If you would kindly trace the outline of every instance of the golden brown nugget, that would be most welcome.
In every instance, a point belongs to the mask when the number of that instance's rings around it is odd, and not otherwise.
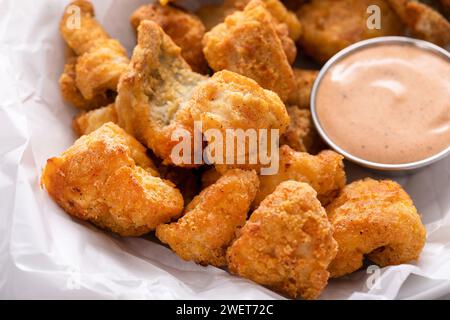
[[[91,133],[92,132],[99,128],[104,124],[110,122],[117,124],[118,120],[117,114],[114,103],[110,104],[110,105],[97,109],[86,112],[83,111],[79,113],[72,123],[72,126],[75,132],[80,136]]]
[[[424,4],[415,1],[403,0],[388,0],[391,5],[401,19],[408,27],[413,36],[436,44],[443,47],[449,45],[450,45],[450,22],[443,16],[432,8]]]
[[[192,92],[197,85],[207,78],[193,71],[181,56],[181,51],[157,24],[148,20],[143,20],[140,25],[138,31],[138,43],[134,50],[130,64],[120,81],[118,88],[118,96],[116,102],[116,108],[119,120],[119,125],[148,147],[167,164],[174,163],[171,157],[172,149],[179,143],[176,139],[172,141],[172,134],[178,130],[193,131],[193,125],[191,117],[185,106],[186,102],[191,98]]]
[[[238,237],[227,252],[228,266],[230,271],[294,298],[314,299],[318,297],[325,287],[329,277],[328,266],[335,256],[337,251],[337,245],[332,236],[332,228],[327,218],[325,211],[316,197],[316,193],[308,184],[295,181],[287,181],[280,184],[273,193],[268,196],[252,214],[249,220],[241,230]]]
[[[296,106],[290,106],[286,109],[291,120],[290,124],[285,133],[280,138],[280,145],[287,145],[296,151],[303,152],[307,152],[311,154],[316,154],[323,149],[325,149],[325,146],[318,133],[315,127],[309,110],[305,109],[300,109]]]
[[[320,63],[324,63],[335,54],[342,49],[356,42],[366,39],[383,36],[398,35],[402,35],[403,31],[403,26],[395,13],[387,3],[383,0],[312,0],[311,2],[303,5],[297,13],[303,29],[299,42],[305,53]],[[367,20],[369,16],[367,10],[370,5],[375,5],[380,8],[382,20],[380,29],[375,28],[370,30],[367,26]]]
[[[204,36],[204,54],[211,68],[216,71],[229,70],[253,79],[264,88],[276,92],[284,102],[295,87],[295,81],[293,72],[276,31],[276,27],[270,14],[260,0],[252,0],[243,11],[238,11],[226,18],[224,23],[218,25]]]
[[[250,205],[254,198],[258,187],[258,179],[255,171],[246,171],[235,169],[229,171],[215,183],[202,191],[186,208],[184,216],[174,223],[166,225],[161,225],[157,228],[156,235],[163,243],[167,243],[175,253],[185,260],[191,260],[202,265],[213,265],[219,267],[226,265],[226,250],[235,237],[237,229],[244,225]]]
[[[316,156],[301,152],[296,152],[286,145],[282,145],[280,149],[279,170],[277,174],[271,175],[260,176],[260,189],[255,199],[255,205],[257,205],[267,196],[272,193],[281,182],[291,180],[308,183],[318,194],[318,198],[324,206],[328,204],[339,192],[345,185],[346,178],[343,161],[343,157],[339,154],[330,150],[325,150],[321,152]]]
[[[223,22],[227,16],[232,14],[237,11],[245,9],[244,8],[252,0],[225,0],[222,4],[208,5],[204,6],[197,11],[197,14],[203,22],[207,30],[210,30],[218,24]],[[272,16],[275,18],[278,23],[286,24],[290,38],[295,41],[299,39],[302,31],[302,26],[294,13],[286,9],[282,3],[278,0],[262,0]]]
[[[319,71],[315,70],[309,70],[294,68],[294,76],[296,84],[294,88],[289,97],[288,102],[291,105],[295,105],[301,109],[310,109],[310,100],[311,92]]]
[[[126,68],[129,61],[124,48],[117,40],[110,38],[103,28],[97,21],[94,16],[94,10],[92,5],[89,1],[83,0],[76,0],[67,6],[60,24],[60,32],[62,36],[71,49],[76,53],[77,57],[75,68],[75,84],[84,99],[88,101],[99,99],[98,96],[103,97],[108,94],[108,91],[116,91],[119,78]],[[89,103],[82,109],[90,109],[93,105]],[[63,92],[68,88],[62,88],[63,96],[68,96]],[[65,83],[63,78],[62,82]]]
[[[86,99],[81,93],[76,84],[76,72],[75,68],[77,59],[76,57],[70,57],[67,61],[64,67],[64,70],[60,77],[59,81],[60,89],[63,99],[71,104],[77,108],[83,110],[90,110],[98,108],[104,106],[113,102],[115,98],[116,93],[112,91],[107,91],[100,93],[96,95],[91,99]]]
[[[255,133],[255,145],[260,146],[260,150],[267,149],[270,153],[271,147],[271,140],[264,144],[259,135],[262,129],[266,130],[269,137],[272,129],[277,130],[281,136],[289,124],[289,117],[284,105],[278,96],[273,92],[262,88],[253,80],[230,71],[225,70],[216,73],[208,80],[202,83],[196,88],[187,106],[194,121],[202,122],[202,133],[210,132],[214,129],[219,131],[224,141],[223,145],[227,149],[227,130],[233,129],[231,133],[234,142],[234,148],[228,148],[234,151],[230,164],[225,158],[227,150],[223,150],[223,158],[216,157],[218,161],[211,160],[222,173],[231,168],[236,168],[259,171],[264,164],[259,159],[253,164],[248,161],[251,153],[249,139],[240,142],[237,138],[242,137],[249,128]],[[214,143],[215,136],[204,135],[209,144]],[[241,153],[245,159],[245,163],[241,164],[237,161]],[[238,148],[244,146],[244,154],[239,152]]]
[[[339,277],[357,270],[362,267],[365,254],[372,261],[382,267],[390,265],[397,265],[418,259],[425,242],[426,232],[419,215],[411,199],[398,183],[389,180],[377,181],[366,177],[366,179],[354,182],[346,186],[341,193],[327,208],[328,217],[333,226],[333,236],[338,243],[339,249],[335,259],[330,265],[329,270],[332,277]]]
[[[105,229],[110,230],[122,236],[139,236],[155,229],[157,225],[167,222],[179,216],[183,209],[183,197],[171,182],[159,178],[153,164],[146,154],[146,149],[137,141],[116,125],[112,123],[107,123],[95,131],[78,139],[73,146],[68,149],[59,157],[55,157],[48,160],[42,174],[41,182],[51,197],[69,214],[77,218],[89,221],[99,227]]]
[[[296,17],[292,12],[287,15],[287,17],[292,17],[295,27],[295,39],[292,38],[291,34],[292,32],[287,23],[277,20],[274,15],[278,11],[283,11],[280,9],[276,10],[278,1],[279,0],[273,1],[262,0],[264,4],[272,5],[266,9],[276,8],[270,12],[275,24],[275,29],[280,40],[288,61],[291,64],[293,64],[297,55],[297,49],[294,41],[300,36],[301,28]],[[237,0],[227,1],[227,0],[221,4],[207,5],[201,8],[197,13],[205,25],[208,31],[224,21],[226,17],[238,11],[242,11],[251,0]],[[279,18],[285,16],[279,13],[278,13]]]
[[[193,71],[204,74],[208,72],[208,66],[203,53],[202,39],[205,33],[205,27],[198,17],[182,10],[171,6],[162,6],[158,4],[150,4],[139,7],[131,16],[131,23],[136,31],[142,20],[150,20],[160,25],[166,34],[171,37],[174,43],[181,48],[181,55],[191,67]]]

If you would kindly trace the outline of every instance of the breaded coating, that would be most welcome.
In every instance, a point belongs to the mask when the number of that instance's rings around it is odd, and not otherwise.
[[[230,271],[244,277],[294,298],[314,299],[318,297],[325,287],[329,278],[328,265],[336,255],[337,245],[332,236],[332,228],[327,218],[325,211],[316,197],[316,193],[308,184],[295,181],[287,181],[280,184],[273,193],[268,196],[252,214],[249,220],[241,230],[240,234],[227,252],[228,266]]]
[[[292,105],[296,105],[299,109],[310,109],[310,99],[312,88],[316,79],[318,75],[319,71],[315,70],[309,70],[294,68],[294,76],[296,84],[293,91],[291,92],[288,100],[288,104]]]
[[[172,134],[179,128],[192,133],[193,125],[190,115],[184,106],[191,96],[193,89],[201,82],[207,78],[193,71],[181,56],[181,51],[156,23],[145,19],[140,25],[138,31],[138,43],[134,50],[130,65],[120,80],[116,105],[119,121],[119,125],[148,147],[167,164],[173,163],[171,156],[172,148],[179,142],[171,139]]]
[[[55,157],[48,160],[42,174],[41,182],[52,198],[69,214],[77,218],[89,221],[101,228],[110,230],[122,236],[139,236],[155,229],[157,225],[167,222],[179,216],[183,209],[183,199],[181,193],[175,188],[171,182],[159,178],[153,164],[146,154],[146,149],[141,144],[114,123],[107,123],[95,131],[78,139],[73,146],[68,149],[59,157]]]
[[[113,102],[117,94],[113,91],[107,91],[99,93],[91,99],[86,99],[81,93],[76,84],[76,72],[75,68],[77,60],[77,57],[69,57],[64,67],[64,70],[60,77],[59,81],[60,89],[63,99],[71,104],[77,108],[83,110],[90,110],[98,108],[109,104]]]
[[[186,208],[184,216],[174,223],[159,226],[156,231],[156,236],[164,243],[168,244],[175,253],[185,260],[191,260],[202,265],[213,265],[219,267],[226,265],[226,250],[236,236],[236,230],[244,225],[250,205],[254,198],[258,187],[258,179],[255,171],[246,171],[235,169],[229,171],[215,183],[202,191]]]
[[[383,36],[398,35],[403,35],[403,26],[395,13],[387,3],[383,0],[312,0],[311,2],[303,5],[297,13],[297,15],[302,25],[303,31],[302,35],[298,41],[305,53],[320,63],[324,63],[335,54],[346,47],[356,42],[366,39]],[[367,20],[369,17],[367,10],[370,5],[375,5],[379,7],[381,11],[381,28],[368,29],[367,25]]]
[[[181,48],[181,55],[191,67],[193,71],[204,74],[208,72],[208,66],[203,53],[202,39],[205,33],[205,27],[198,17],[182,10],[171,6],[162,6],[158,4],[150,4],[139,7],[131,16],[131,23],[136,31],[139,25],[142,20],[151,20],[158,24],[168,36],[170,36],[174,43]]]
[[[81,111],[72,122],[72,126],[77,135],[81,136],[92,132],[99,128],[104,124],[110,122],[117,124],[118,120],[117,114],[114,103],[107,106],[97,109],[86,112],[85,111]]]
[[[286,109],[291,120],[290,124],[285,133],[280,138],[280,145],[287,145],[296,151],[303,152],[307,152],[311,154],[316,154],[325,148],[325,144],[320,137],[315,127],[309,110],[305,109],[300,109],[296,106],[290,106]]]
[[[291,66],[295,62],[297,55],[297,47],[294,41],[289,37],[288,33],[288,29],[286,25],[284,24],[276,24],[275,26],[275,30],[281,42],[282,47],[285,54],[288,62]]]
[[[223,3],[204,6],[197,11],[197,14],[203,22],[207,31],[224,21],[227,16],[232,14],[237,11],[242,10],[246,7],[251,0],[225,0]],[[278,23],[284,24],[287,26],[289,35],[294,41],[298,40],[302,31],[302,26],[294,13],[287,10],[279,0],[262,0],[272,16],[275,18]]]
[[[346,186],[341,193],[327,208],[328,216],[334,231],[333,236],[338,243],[339,249],[336,258],[330,265],[329,270],[332,277],[339,277],[357,270],[362,267],[365,254],[372,261],[382,267],[390,265],[397,265],[418,259],[424,245],[426,236],[426,231],[414,205],[408,194],[396,182],[388,180],[378,181],[366,177],[366,179],[354,182]]]
[[[436,44],[443,47],[450,45],[450,22],[443,16],[441,14],[425,4],[414,1],[404,0],[387,0],[401,19],[407,26],[413,36]]]
[[[293,72],[276,31],[276,27],[270,14],[261,1],[257,0],[252,0],[243,11],[238,11],[227,17],[224,23],[219,24],[206,34],[203,41],[204,45],[204,54],[211,68],[216,71],[229,70],[253,79],[264,88],[273,91],[278,94],[283,101],[287,100],[295,85],[295,81]]]
[[[65,70],[63,77],[60,81],[61,85],[61,90],[64,97],[68,97],[68,101],[76,100],[75,105],[83,109],[87,110],[96,105],[89,102],[108,97],[108,91],[116,92],[118,82],[121,75],[127,67],[129,61],[124,48],[117,40],[110,38],[103,28],[95,19],[93,6],[89,1],[83,0],[77,0],[68,5],[62,18],[60,25],[60,32],[62,36],[71,49],[76,53],[77,57],[75,68],[75,77],[71,77],[75,82],[76,86],[83,98],[87,100],[87,105],[83,106],[79,98],[74,98],[75,89],[68,89],[67,85],[68,75],[70,76],[70,70]],[[68,90],[74,91],[69,95]],[[78,16],[79,12],[79,21],[74,15]],[[71,68],[70,63],[67,68]],[[78,21],[80,25],[76,25]]]
[[[321,152],[316,156],[301,152],[296,152],[286,145],[282,145],[279,150],[280,154],[279,171],[277,174],[273,175],[260,176],[260,190],[255,199],[256,206],[267,196],[272,193],[281,182],[288,180],[293,180],[308,183],[318,194],[318,198],[324,206],[328,204],[339,192],[345,185],[346,177],[344,169],[343,158],[340,154],[330,150],[325,150]]]
[[[263,89],[253,80],[226,70],[215,73],[209,80],[202,83],[196,88],[188,105],[192,118],[202,124],[202,133],[214,129],[219,130],[224,141],[224,149],[227,148],[226,134],[231,135],[234,142],[234,148],[228,148],[234,150],[233,158],[226,162],[226,150],[223,150],[223,157],[214,163],[221,173],[230,168],[236,168],[259,171],[263,165],[258,158],[255,164],[250,163],[249,156],[255,154],[251,151],[249,139],[244,141],[237,140],[249,129],[256,133],[255,142],[261,150],[271,150],[271,141],[264,142],[259,135],[261,129],[265,129],[270,138],[270,129],[277,129],[280,135],[284,133],[289,123],[289,118],[285,106],[277,95],[271,91]],[[204,136],[208,143],[214,142],[214,136]],[[245,163],[239,163],[237,158],[242,154]],[[245,147],[244,154],[238,150],[241,146]]]

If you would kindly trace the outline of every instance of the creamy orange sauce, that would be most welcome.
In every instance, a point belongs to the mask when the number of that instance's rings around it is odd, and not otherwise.
[[[316,97],[316,110],[319,121],[324,130],[333,142],[347,152],[362,159],[385,164],[396,164],[407,163],[425,159],[446,149],[450,144],[450,61],[439,55],[410,45],[394,44],[384,44],[377,46],[364,48],[342,59],[327,71],[320,83]]]

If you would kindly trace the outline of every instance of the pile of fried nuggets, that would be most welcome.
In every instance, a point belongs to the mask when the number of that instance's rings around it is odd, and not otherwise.
[[[358,270],[366,257],[380,266],[395,265],[417,259],[424,245],[426,232],[411,199],[401,186],[390,180],[378,181],[368,178],[347,185],[342,156],[324,148],[312,124],[309,108],[309,96],[317,71],[292,68],[298,49],[321,64],[340,50],[354,42],[375,36],[409,34],[443,46],[450,44],[450,25],[442,15],[422,3],[404,0],[323,0],[299,1],[259,0],[225,0],[224,4],[204,6],[195,15],[173,5],[150,4],[140,7],[131,15],[131,23],[137,32],[137,43],[130,60],[122,45],[108,35],[95,18],[92,4],[86,0],[77,0],[69,5],[80,7],[81,19],[79,28],[73,28],[69,22],[71,12],[66,10],[60,25],[61,34],[73,53],[68,59],[60,80],[61,91],[65,100],[82,110],[72,124],[81,137],[59,157],[49,159],[42,175],[42,183],[52,198],[71,215],[123,236],[139,236],[155,230],[158,238],[184,259],[201,264],[227,268],[231,272],[273,289],[290,297],[317,298],[326,286],[329,277],[339,277]],[[202,121],[204,129],[278,129],[281,134],[279,153],[280,169],[275,175],[259,175],[262,165],[194,165],[176,166],[170,155],[175,143],[170,136],[180,127],[192,133],[194,121]],[[382,10],[383,24],[381,30],[367,30],[365,21],[367,6],[376,3]],[[442,1],[445,10],[449,2]]]

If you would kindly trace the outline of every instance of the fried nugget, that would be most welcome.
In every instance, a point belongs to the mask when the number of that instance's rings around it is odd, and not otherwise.
[[[219,267],[227,265],[225,256],[227,248],[235,237],[237,229],[244,225],[250,205],[254,198],[258,187],[258,179],[255,171],[246,171],[235,169],[229,171],[215,183],[202,191],[186,208],[184,216],[174,223],[159,226],[155,234],[163,243],[167,243],[183,260],[191,260],[202,265],[213,265]]]
[[[86,112],[82,110],[72,122],[72,126],[75,132],[80,136],[91,133],[92,132],[99,128],[104,124],[110,122],[118,124],[118,119],[117,114],[114,103],[107,106],[97,109]]]
[[[225,70],[216,73],[208,80],[198,85],[188,103],[188,107],[194,121],[201,122],[202,126],[201,130],[209,144],[210,151],[216,150],[215,135],[207,135],[215,130],[219,132],[224,141],[223,158],[216,154],[214,159],[210,159],[212,164],[222,173],[231,168],[236,168],[259,171],[264,165],[259,157],[253,164],[249,159],[254,154],[252,146],[259,146],[259,151],[264,150],[271,151],[270,130],[275,129],[282,135],[289,124],[289,118],[285,106],[277,95],[271,91],[261,88],[255,81],[230,71]],[[260,135],[265,129],[269,138],[266,142]],[[249,138],[244,141],[239,138],[243,138],[250,129],[250,134],[254,139]],[[227,161],[226,157],[229,150],[232,150],[232,161]],[[228,147],[227,135],[234,143],[233,147]],[[239,157],[246,161],[239,163]],[[240,152],[242,146],[244,151]]]
[[[193,126],[191,116],[184,106],[191,96],[192,92],[197,85],[207,78],[193,71],[181,56],[181,51],[156,23],[148,20],[143,20],[138,29],[138,43],[134,50],[130,65],[120,80],[116,105],[120,126],[150,148],[159,157],[164,160],[164,164],[172,164],[171,151],[178,142],[172,139],[172,134],[178,130],[193,132]]]
[[[446,18],[432,8],[426,5],[415,1],[403,0],[387,0],[401,19],[408,27],[413,36],[436,44],[443,47],[450,45],[450,23]]]
[[[199,18],[194,15],[177,8],[170,6],[162,6],[158,4],[150,4],[139,7],[131,16],[131,23],[136,31],[142,20],[150,20],[160,25],[166,34],[171,37],[174,43],[181,48],[181,55],[191,67],[193,71],[204,74],[209,70],[203,52],[202,39],[205,33],[205,28]]]
[[[316,156],[301,152],[296,152],[286,145],[280,146],[279,166],[279,170],[277,174],[271,175],[260,176],[260,189],[255,199],[255,205],[257,205],[267,196],[274,191],[281,182],[288,180],[293,180],[301,182],[305,182],[312,186],[314,190],[318,193],[318,198],[324,206],[329,203],[339,192],[345,185],[346,178],[344,168],[343,157],[339,154],[329,150],[324,150]]]
[[[179,216],[183,209],[183,199],[181,194],[170,182],[157,177],[157,172],[153,164],[146,154],[146,149],[137,141],[116,125],[112,123],[107,123],[95,131],[78,139],[74,145],[57,157],[49,159],[43,171],[41,180],[43,185],[53,199],[69,214],[77,218],[89,221],[101,228],[110,230],[122,236],[139,236],[155,229],[157,225],[167,222]]]
[[[124,48],[117,40],[110,38],[103,28],[94,17],[94,10],[92,5],[89,1],[83,0],[77,0],[69,4],[65,11],[60,24],[60,32],[62,36],[71,49],[76,53],[77,57],[75,67],[75,77],[70,77],[70,70],[65,71],[60,81],[63,97],[68,98],[68,101],[75,101],[75,106],[85,109],[90,109],[98,104],[90,102],[109,97],[108,91],[116,92],[118,82],[121,75],[127,67],[129,61]],[[86,106],[82,104],[82,100],[76,97],[77,90],[73,87],[68,89],[67,85],[70,78],[75,79],[76,87],[83,97],[87,102]],[[113,99],[108,99],[108,102],[113,102]],[[68,69],[72,67],[69,62]]]
[[[383,0],[312,0],[311,2],[303,5],[297,13],[303,29],[299,42],[305,53],[320,63],[324,63],[335,54],[342,49],[354,43],[365,39],[383,36],[396,35],[402,35],[403,31],[403,26],[395,13],[387,3]],[[367,25],[367,20],[369,16],[367,10],[370,5],[375,5],[379,7],[381,11],[381,28],[368,29]]]
[[[332,228],[327,218],[325,211],[316,197],[316,193],[308,184],[295,181],[287,181],[280,184],[261,204],[252,214],[249,220],[241,230],[240,234],[227,252],[228,266],[230,271],[294,298],[301,297],[307,299],[316,299],[326,286],[329,277],[328,266],[335,256],[337,251],[337,245],[332,236]]]
[[[377,181],[366,177],[366,179],[354,182],[346,186],[341,193],[327,208],[327,212],[334,231],[333,236],[338,243],[339,249],[335,259],[330,265],[329,270],[332,277],[339,277],[357,270],[363,265],[364,255],[379,266],[396,265],[418,259],[425,242],[426,232],[419,215],[411,199],[398,183],[389,180]]]
[[[215,26],[224,21],[227,16],[232,14],[237,11],[242,10],[246,7],[251,0],[225,0],[222,4],[210,5],[204,6],[197,11],[197,14],[203,22],[207,30],[211,29]],[[262,0],[271,14],[276,20],[279,23],[286,24],[290,38],[296,41],[300,36],[302,31],[302,27],[294,13],[287,10],[279,0]]]
[[[109,90],[102,92],[97,93],[92,99],[86,99],[81,93],[76,84],[76,70],[75,70],[77,59],[76,57],[69,57],[64,67],[64,70],[59,79],[60,90],[64,100],[68,102],[77,108],[83,110],[90,110],[102,107],[109,104],[113,102],[116,96],[116,92]]]
[[[270,14],[260,0],[252,0],[243,11],[238,11],[227,17],[224,22],[218,25],[204,36],[204,54],[211,68],[216,71],[229,70],[253,79],[264,88],[271,90],[278,94],[284,102],[295,87],[295,81],[293,72],[276,31],[276,27]]]
[[[280,145],[287,145],[296,151],[303,152],[307,152],[311,154],[316,154],[323,149],[325,149],[325,145],[321,139],[313,123],[310,110],[301,109],[296,106],[290,106],[286,109],[291,120],[290,124],[285,133],[280,138]]]
[[[287,103],[291,105],[295,105],[301,109],[310,109],[310,99],[312,88],[316,79],[318,75],[319,71],[315,70],[309,70],[294,68],[294,76],[296,84],[293,89],[289,96]]]

